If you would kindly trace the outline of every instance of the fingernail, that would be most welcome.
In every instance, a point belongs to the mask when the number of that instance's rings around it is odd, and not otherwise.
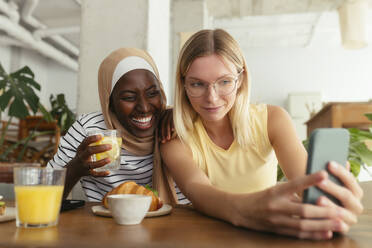
[[[326,204],[327,203],[325,198],[324,197],[320,197],[319,201],[320,205],[321,205],[325,206]]]
[[[342,227],[342,223],[339,221],[334,221],[333,223],[333,227],[335,231],[341,231]]]
[[[327,183],[327,179],[323,179],[321,182],[322,185],[327,185],[328,181]]]
[[[327,184],[327,179],[322,179],[324,180],[320,181],[319,185],[324,186],[328,185]]]
[[[327,231],[325,234],[325,238],[330,239],[333,237],[333,232],[331,231]]]
[[[343,232],[347,232],[349,229],[349,225],[345,224],[347,223],[342,222],[341,225],[340,229],[342,229],[339,231]]]
[[[343,211],[340,209],[338,209],[337,212],[338,218],[339,216],[342,220],[343,216]]]
[[[336,162],[332,161],[330,163],[330,168],[333,169],[337,169],[337,165],[338,166]]]

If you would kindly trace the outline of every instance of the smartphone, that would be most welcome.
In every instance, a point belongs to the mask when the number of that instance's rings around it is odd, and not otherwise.
[[[308,151],[307,169],[306,174],[312,174],[319,171],[324,170],[328,172],[329,179],[339,185],[343,185],[343,183],[328,170],[328,164],[330,161],[334,161],[341,165],[345,166],[347,161],[349,146],[349,134],[348,130],[341,128],[320,128],[313,131],[310,137]],[[335,203],[341,206],[341,203],[337,199],[316,187],[312,186],[304,191],[303,202],[307,203],[316,204],[317,199],[323,195]]]
[[[85,201],[83,200],[70,200],[64,199],[66,200],[62,200],[62,202],[60,212],[62,212],[75,209],[81,207],[85,205]]]

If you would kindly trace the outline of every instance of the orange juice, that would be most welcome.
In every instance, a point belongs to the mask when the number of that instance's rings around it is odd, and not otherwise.
[[[16,186],[14,187],[16,199],[17,213],[19,221],[23,223],[32,224],[47,224],[56,222],[59,214],[61,203],[63,191],[63,185],[36,185],[34,186]]]
[[[95,154],[96,158],[96,160],[100,160],[105,158],[108,157],[112,161],[116,160],[120,155],[122,140],[119,136],[119,138],[115,137],[105,136],[100,140],[91,144],[92,146],[96,145],[109,144],[113,147],[109,150],[101,153]]]

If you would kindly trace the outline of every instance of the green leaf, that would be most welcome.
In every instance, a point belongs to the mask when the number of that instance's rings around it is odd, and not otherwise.
[[[67,118],[67,113],[65,112],[63,113],[62,114],[60,118],[61,128],[62,129],[66,128],[65,127],[65,125]]]
[[[365,115],[368,119],[372,121],[372,113],[366,113]]]
[[[157,198],[158,196],[158,192],[154,189],[152,188],[147,184],[146,183],[145,188],[152,191]]]
[[[16,77],[18,81],[24,83],[22,84],[29,86],[27,87],[31,87],[31,86],[40,91],[41,87],[40,84],[39,84],[31,78],[23,76],[19,76],[17,77]]]
[[[45,107],[39,102],[38,106],[41,113],[43,114],[43,118],[48,122],[54,121],[54,120],[53,116],[49,113]]]
[[[360,171],[361,163],[356,162],[358,161],[353,160],[349,160],[350,165],[350,169],[352,173],[355,176],[353,177],[357,177],[359,175]]]
[[[2,65],[0,62],[0,75],[3,75],[5,72],[5,70],[4,70]]]
[[[55,97],[52,93],[49,98],[49,99],[52,109],[50,112],[52,116],[56,119],[57,119],[59,125],[61,129],[61,133],[63,133],[67,132],[68,128],[72,125],[75,120],[75,115],[68,107],[67,103],[66,103],[64,94],[59,94]]]
[[[0,96],[0,107],[1,111],[4,111],[8,105],[12,96],[12,94],[11,90],[9,90],[7,91],[1,95]]]
[[[355,151],[360,157],[363,162],[369,166],[372,166],[372,151],[369,150],[366,145],[362,142],[354,146]]]
[[[28,104],[28,105],[35,114],[38,110],[39,97],[36,95],[32,88],[29,87],[25,85],[20,85],[20,87],[23,91],[23,97]]]
[[[277,170],[277,180],[278,182],[282,180],[285,176],[279,164],[278,163]]]
[[[309,143],[309,139],[306,139],[302,141],[303,144],[306,150],[308,150]]]
[[[7,84],[7,81],[5,80],[0,80],[0,90],[3,89],[5,89]]]
[[[64,94],[58,94],[57,97],[57,102],[60,104],[58,105],[62,105],[62,106],[66,104]]]
[[[372,139],[372,133],[367,131],[362,130],[355,128],[349,128],[348,130],[350,134],[350,142],[361,141],[362,141],[366,139]]]
[[[17,98],[15,98],[15,99],[11,104],[9,108],[9,116],[13,116],[22,119],[29,115],[29,112],[27,108],[23,102],[23,101]]]
[[[27,66],[24,66],[24,67],[20,69],[15,72],[10,74],[11,77],[17,77],[21,75],[27,76],[27,74],[30,78],[34,78],[34,74],[31,69]]]

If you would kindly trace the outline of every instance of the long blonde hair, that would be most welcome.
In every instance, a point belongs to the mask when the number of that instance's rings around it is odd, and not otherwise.
[[[239,78],[241,84],[236,94],[236,99],[234,104],[229,112],[229,116],[232,126],[234,136],[239,145],[245,148],[249,143],[249,109],[250,81],[248,77],[248,70],[244,56],[238,44],[231,35],[221,29],[213,30],[202,30],[196,33],[188,39],[181,50],[178,61],[176,74],[176,78],[174,116],[174,123],[177,134],[181,141],[189,146],[192,152],[194,160],[200,165],[204,160],[198,141],[199,137],[195,134],[194,127],[194,123],[198,115],[194,110],[189,101],[185,91],[184,84],[185,77],[192,62],[197,58],[214,54],[218,55],[225,60],[231,62],[236,67],[237,71],[243,71]]]

